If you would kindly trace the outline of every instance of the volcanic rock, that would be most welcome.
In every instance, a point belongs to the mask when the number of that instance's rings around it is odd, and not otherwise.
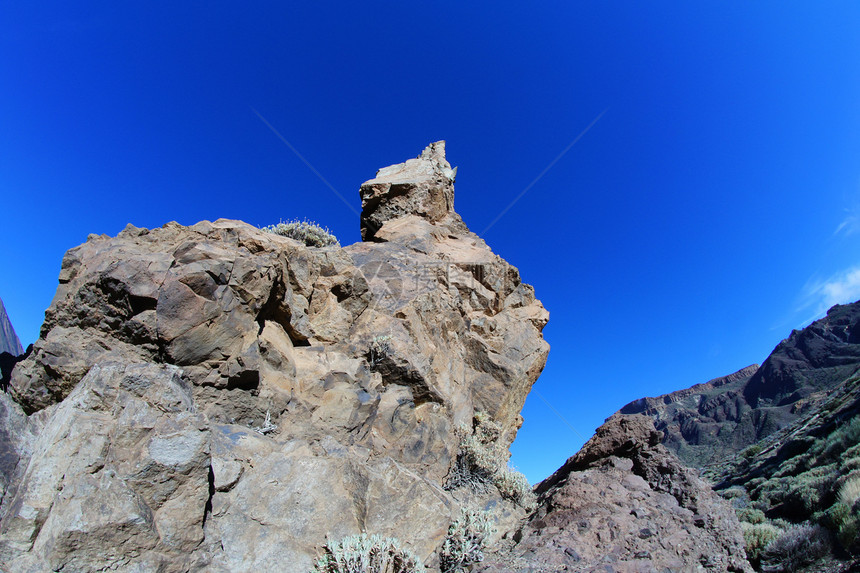
[[[539,507],[522,529],[515,534],[511,546],[490,556],[477,570],[487,573],[516,572],[538,573],[564,571],[634,573],[673,571],[752,571],[745,557],[743,536],[735,512],[699,478],[660,443],[660,435],[647,417],[616,415],[608,420],[575,456],[535,489],[540,493]]]
[[[12,571],[307,571],[324,542],[364,531],[397,538],[430,564],[467,496],[444,488],[459,447],[458,427],[470,427],[476,412],[486,412],[500,427],[499,443],[505,448],[515,438],[525,397],[545,364],[549,347],[540,335],[549,315],[514,269],[467,229],[453,209],[453,173],[439,141],[415,159],[384,169],[362,187],[364,244],[317,248],[231,220],[145,229],[130,225],[117,236],[94,235],[64,256],[57,291],[34,349],[11,372],[11,398],[0,394],[0,469],[4,494],[0,508],[0,567]],[[500,535],[526,514],[492,488],[479,499],[492,513]]]

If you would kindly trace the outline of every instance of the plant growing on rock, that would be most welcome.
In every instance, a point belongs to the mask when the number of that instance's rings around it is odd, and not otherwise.
[[[408,550],[401,547],[399,541],[393,538],[383,538],[378,535],[368,535],[364,533],[347,537],[337,542],[327,542],[323,548],[323,553],[310,573],[418,573],[426,571],[420,559]]]
[[[461,517],[451,524],[440,553],[440,568],[442,573],[457,573],[468,570],[471,565],[481,562],[484,558],[483,550],[493,530],[488,512],[463,508],[461,512]]]
[[[373,338],[371,342],[369,353],[371,366],[376,366],[380,364],[385,357],[390,355],[393,351],[390,335],[381,335]]]
[[[460,445],[456,460],[450,471],[445,488],[449,490],[467,486],[474,491],[483,491],[491,484],[495,486],[503,497],[511,500],[530,512],[536,506],[536,497],[524,475],[517,471],[507,467],[508,451],[498,443],[501,433],[501,428],[486,412],[475,412],[473,428],[459,427]]]
[[[310,247],[340,246],[339,242],[335,236],[330,232],[328,228],[321,226],[311,221],[292,220],[268,226],[262,228],[263,231],[276,234],[297,240]]]
[[[267,410],[263,424],[259,427],[252,426],[253,429],[260,434],[265,435],[273,432],[278,429],[278,426],[271,421],[271,416],[269,410]]]

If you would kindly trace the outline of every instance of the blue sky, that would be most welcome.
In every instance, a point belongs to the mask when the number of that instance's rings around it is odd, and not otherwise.
[[[681,389],[762,360],[780,340],[834,303],[860,299],[860,4],[856,2],[542,2],[372,2],[289,2],[85,3],[4,3],[0,9],[0,189],[3,207],[0,231],[0,294],[24,345],[33,342],[53,294],[62,254],[92,233],[116,234],[129,222],[146,227],[227,217],[262,225],[293,217],[310,218],[329,226],[345,245],[359,240],[358,217],[253,113],[255,108],[358,210],[358,186],[382,167],[415,156],[431,141],[447,139],[449,160],[458,167],[456,208],[473,231],[480,233],[599,116],[599,120],[483,236],[496,252],[518,267],[552,315],[544,334],[552,346],[549,362],[524,410],[525,423],[513,448],[513,461],[534,483],[555,470],[614,411],[635,398]]]

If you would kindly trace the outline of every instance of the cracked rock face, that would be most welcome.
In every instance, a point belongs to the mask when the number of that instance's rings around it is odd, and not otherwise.
[[[453,173],[439,141],[415,159],[382,170],[361,187],[363,244],[315,249],[237,221],[221,220],[186,227],[173,223],[151,230],[129,226],[116,237],[93,236],[64,256],[56,295],[34,348],[11,372],[11,397],[0,404],[3,497],[0,512],[0,566],[17,571],[240,571],[307,570],[323,542],[363,531],[396,537],[431,564],[451,521],[459,515],[461,496],[442,488],[458,448],[457,425],[470,425],[475,411],[485,411],[500,424],[505,445],[514,439],[527,393],[545,364],[549,347],[540,335],[549,315],[514,269],[467,229],[453,209]],[[492,491],[483,498],[503,531],[523,514]]]

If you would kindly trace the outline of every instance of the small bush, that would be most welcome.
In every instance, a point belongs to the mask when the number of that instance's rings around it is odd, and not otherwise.
[[[763,567],[770,571],[776,571],[793,572],[803,566],[813,563],[830,553],[831,546],[829,534],[823,527],[804,524],[788,528],[766,546],[761,555],[761,562]]]
[[[810,453],[818,458],[818,463],[821,464],[831,460],[836,460],[845,452],[860,442],[860,416],[856,416],[848,422],[844,424],[825,438],[817,441],[810,449]]]
[[[293,220],[261,228],[263,231],[276,234],[297,240],[310,247],[340,246],[339,241],[328,229],[310,221],[306,221]]]
[[[860,499],[860,475],[854,475],[844,482],[840,488],[838,497],[840,502],[842,502],[850,508],[854,506],[858,499]]]
[[[764,523],[766,519],[764,512],[758,509],[750,508],[744,508],[736,511],[739,521],[746,522],[752,524],[757,524]]]
[[[532,511],[536,506],[537,500],[532,488],[524,474],[512,468],[505,468],[495,476],[494,483],[503,497],[516,503],[528,511]]]
[[[494,532],[487,512],[464,509],[461,512],[461,517],[450,525],[447,536],[440,552],[440,568],[442,573],[457,573],[468,570],[472,565],[483,561],[484,556],[483,551],[488,539]]]
[[[838,502],[834,504],[823,514],[822,519],[823,523],[830,529],[835,531],[839,529],[844,521],[846,521],[851,515],[851,507],[842,502]]]
[[[376,366],[380,364],[385,357],[390,356],[393,350],[391,343],[391,335],[381,335],[373,338],[369,349],[370,363],[371,366]]]
[[[361,534],[347,537],[338,542],[328,542],[323,548],[323,554],[317,561],[311,573],[417,573],[426,571],[419,559],[409,551],[400,547],[399,542],[392,538],[383,538],[378,535]]]
[[[837,532],[837,539],[842,546],[848,551],[853,553],[857,552],[860,541],[860,521],[856,514],[849,514],[841,523]]]
[[[717,492],[723,499],[730,500],[737,498],[743,498],[747,496],[746,491],[740,487],[735,486],[730,488],[723,490]]]
[[[460,438],[460,444],[458,454],[450,473],[445,487],[450,490],[465,486],[475,491],[485,491],[488,485],[493,483],[495,476],[507,462],[507,456],[505,450],[498,445],[497,441],[501,431],[500,426],[479,411],[475,416],[475,423],[472,429],[462,425],[457,431]]]
[[[484,412],[477,412],[474,417],[475,424],[472,429],[462,427],[457,431],[460,435],[460,448],[444,488],[450,490],[462,487],[469,487],[474,491],[485,491],[490,484],[495,485],[503,497],[511,500],[530,512],[536,506],[536,497],[523,474],[507,467],[508,452],[498,444],[502,428]]]
[[[758,562],[765,547],[779,536],[782,530],[775,526],[769,523],[756,523],[742,522],[741,524],[746,548],[747,558],[752,562]]]
[[[762,451],[762,446],[758,444],[754,444],[742,450],[741,455],[744,459],[749,460],[754,457]]]

